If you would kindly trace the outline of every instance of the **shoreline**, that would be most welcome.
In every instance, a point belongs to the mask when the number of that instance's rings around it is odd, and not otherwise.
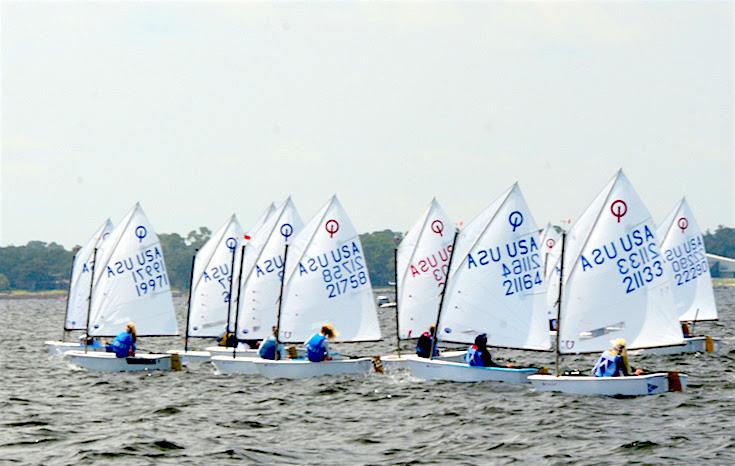
[[[68,293],[67,290],[54,290],[36,291],[14,290],[9,292],[0,292],[0,300],[48,299],[66,299]],[[735,278],[713,278],[713,288],[731,288],[735,287]],[[393,286],[386,287],[373,287],[374,294],[389,294],[393,293]],[[186,294],[186,292],[177,290],[172,290],[173,297],[178,297]]]

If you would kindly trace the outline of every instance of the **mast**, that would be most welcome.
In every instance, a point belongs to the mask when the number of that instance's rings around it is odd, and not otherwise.
[[[90,331],[89,329],[92,300],[92,296],[94,280],[94,274],[96,263],[96,257],[98,249],[95,247],[93,255],[93,261],[91,271],[91,275],[89,296],[87,314],[86,324],[85,347],[85,354],[88,350],[89,337]]]
[[[280,326],[282,306],[284,285],[286,272],[286,264],[289,246],[286,242],[284,253],[283,272],[281,279],[277,312],[276,333],[275,337],[277,346],[280,342]]]
[[[228,302],[227,313],[226,329],[225,334],[225,347],[227,347],[229,342],[230,324],[231,313],[232,295],[234,276],[234,272],[235,258],[237,249],[236,246],[232,249],[232,256],[230,272],[230,282]]]
[[[560,267],[559,290],[557,305],[557,313],[556,356],[556,372],[557,378],[560,374],[560,346],[561,324],[560,326],[561,318],[562,290],[564,267],[564,257],[566,236],[566,232],[562,232],[562,239],[561,250]]]
[[[62,336],[61,341],[64,341],[68,330],[66,326],[67,321],[68,317],[70,296],[72,291],[72,284],[74,268],[75,261],[78,253],[78,249],[74,254],[72,260],[72,264],[70,269],[69,278],[69,288],[68,293],[66,299],[66,308],[63,325]]]
[[[396,334],[396,348],[397,354],[400,358],[400,343],[399,314],[399,307],[398,300],[399,302],[398,291],[398,266],[397,262],[398,250],[397,246],[394,250],[394,275],[395,307],[395,312]]]
[[[447,274],[441,296],[438,310],[436,323],[434,327],[434,333],[429,359],[433,359],[434,350],[435,350],[438,338],[439,331],[439,327],[443,305],[449,281],[454,254],[455,252],[457,239],[459,234],[459,230],[455,228],[455,233],[452,244],[452,250],[448,262]]]
[[[238,294],[237,298],[234,325],[234,335],[233,354],[233,358],[237,357],[236,356],[236,352],[238,344],[237,330],[238,321],[239,317],[240,301],[240,294],[242,279],[242,275],[244,256],[246,245],[244,244],[241,249],[241,256],[239,273],[238,278]]]
[[[194,266],[195,268],[196,255],[199,251],[197,248],[193,257],[192,258],[190,277],[190,287],[188,300],[187,307],[187,312],[185,334],[185,352],[188,352],[189,328],[190,322],[191,303],[192,299],[193,288]]]

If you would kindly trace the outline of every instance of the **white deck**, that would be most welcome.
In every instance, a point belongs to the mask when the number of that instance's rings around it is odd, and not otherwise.
[[[160,370],[165,371],[171,370],[171,355],[167,354],[148,354],[140,353],[134,357],[117,358],[114,353],[99,352],[69,351],[65,355],[71,364],[84,368],[90,371],[107,372],[126,372]]]
[[[475,367],[470,366],[464,362],[460,363],[456,362],[436,360],[430,360],[422,358],[407,359],[405,364],[413,376],[419,378],[427,380],[443,380],[457,382],[477,382],[490,381],[510,383],[528,383],[528,376],[535,374],[539,370],[532,368]]]
[[[533,375],[528,378],[536,391],[549,391],[580,395],[627,396],[639,396],[659,394],[670,391],[668,373],[656,373],[638,376],[614,377],[571,376]],[[687,374],[678,374],[682,391],[686,390],[688,379]]]
[[[44,344],[46,345],[48,352],[52,355],[59,356],[63,355],[67,352],[72,351],[84,351],[85,346],[77,342],[65,341],[45,341]],[[89,347],[87,352],[104,352],[106,347],[102,346],[101,347],[95,348]]]
[[[373,364],[371,358],[359,358],[355,359],[333,360],[313,363],[305,359],[274,361],[259,359],[254,361],[259,374],[265,377],[273,379],[300,379],[323,376],[354,375],[365,375],[373,371]]]

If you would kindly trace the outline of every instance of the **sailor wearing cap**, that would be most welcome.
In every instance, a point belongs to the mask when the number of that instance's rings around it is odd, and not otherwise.
[[[332,359],[329,355],[329,347],[328,340],[334,339],[337,335],[337,333],[331,324],[324,324],[321,328],[320,332],[312,335],[305,343],[308,359],[312,362],[319,362]]]
[[[619,338],[615,340],[610,340],[613,346],[602,354],[592,371],[593,375],[597,377],[610,377],[627,376],[631,375],[631,369],[628,361],[626,343],[625,339]],[[640,375],[641,369],[635,370],[635,375]]]

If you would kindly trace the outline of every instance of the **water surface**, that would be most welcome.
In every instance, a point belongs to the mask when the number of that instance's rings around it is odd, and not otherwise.
[[[649,368],[678,369],[689,374],[690,391],[624,400],[533,392],[530,387],[489,383],[463,384],[418,381],[403,373],[355,378],[324,378],[301,381],[272,381],[254,376],[217,376],[208,365],[194,371],[141,374],[103,374],[74,370],[60,359],[48,357],[42,341],[61,337],[64,300],[2,300],[0,309],[0,464],[256,464],[271,463],[336,465],[353,464],[563,464],[572,461],[600,464],[655,463],[696,463],[735,464],[735,348],[730,328],[735,317],[735,288],[719,288],[716,294],[721,321],[696,326],[724,339],[720,355],[648,356],[634,358],[633,364]],[[336,345],[342,353],[364,355],[385,354],[394,350],[394,311],[380,310],[385,342]],[[496,357],[519,364],[553,365],[553,354],[498,351]],[[139,346],[151,350],[164,350],[182,346],[181,338],[142,339]],[[567,368],[590,368],[594,357],[564,358]],[[183,324],[184,299],[176,300]],[[195,346],[205,347],[209,341],[195,340]]]

